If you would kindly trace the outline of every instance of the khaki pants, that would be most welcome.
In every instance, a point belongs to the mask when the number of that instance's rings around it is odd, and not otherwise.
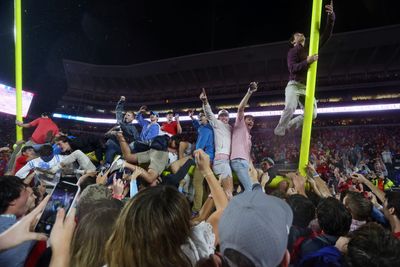
[[[203,184],[204,178],[199,169],[196,167],[194,171],[193,178],[193,184],[195,192],[194,193],[194,202],[192,210],[196,212],[200,211],[201,208],[203,203]]]
[[[288,129],[292,127],[298,128],[302,125],[304,118],[303,114],[297,116],[293,118],[297,106],[304,110],[304,105],[303,100],[306,94],[306,86],[300,82],[294,81],[289,81],[285,89],[285,108],[282,114],[278,125],[276,128],[279,130],[283,130]],[[317,102],[314,98],[313,120],[317,117]]]

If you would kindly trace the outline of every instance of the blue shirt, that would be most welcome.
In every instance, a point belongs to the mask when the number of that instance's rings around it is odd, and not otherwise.
[[[205,153],[209,155],[211,161],[213,161],[214,157],[214,135],[212,126],[209,124],[204,125],[200,124],[198,120],[193,120],[192,122],[194,127],[197,131],[198,135],[196,143],[196,149],[201,149],[205,151]]]
[[[157,123],[151,123],[143,118],[143,114],[139,113],[136,118],[139,123],[142,127],[142,130],[140,136],[140,140],[143,141],[150,141],[154,138],[159,135],[160,129],[160,125]]]
[[[36,241],[27,241],[17,246],[0,252],[0,266],[15,267],[23,267],[28,256]],[[14,215],[8,214],[0,215],[0,233],[5,231],[18,221]]]

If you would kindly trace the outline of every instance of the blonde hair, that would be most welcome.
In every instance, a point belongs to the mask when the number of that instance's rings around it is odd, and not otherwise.
[[[109,267],[186,267],[191,266],[191,262],[181,249],[181,246],[187,242],[191,231],[190,224],[190,208],[189,204],[183,195],[178,192],[175,188],[167,186],[157,186],[148,188],[140,192],[125,205],[117,221],[113,232],[107,243],[106,250],[106,262]]]
[[[114,224],[118,217],[120,212],[120,208],[117,204],[116,207],[108,207],[102,208],[101,206],[83,216],[83,217],[78,224],[72,240],[71,251],[71,261],[70,266],[79,267],[99,267],[105,265],[105,245],[112,232]],[[112,199],[107,201],[113,201]]]

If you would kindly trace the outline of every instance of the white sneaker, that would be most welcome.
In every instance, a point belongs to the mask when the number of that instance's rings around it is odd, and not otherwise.
[[[274,134],[278,136],[285,136],[285,133],[286,129],[282,127],[278,126],[274,129]]]
[[[119,154],[112,163],[109,169],[109,172],[110,174],[116,170],[120,169],[124,167],[125,160],[120,159],[121,156]]]

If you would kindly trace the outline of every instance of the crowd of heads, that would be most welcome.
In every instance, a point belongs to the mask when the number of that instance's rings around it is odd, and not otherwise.
[[[158,124],[159,114],[142,106],[138,112],[122,110],[126,98],[122,96],[116,107],[121,120],[103,136],[73,135],[52,129],[50,141],[46,127],[51,119],[43,115],[38,122],[24,124],[26,128],[37,127],[46,136],[44,144],[30,139],[3,150],[3,167],[0,186],[0,266],[54,266],[56,260],[65,262],[65,266],[247,266],[399,266],[400,232],[400,193],[397,189],[400,166],[399,127],[382,127],[314,130],[306,176],[286,169],[299,155],[299,134],[291,134],[285,137],[274,137],[271,130],[260,133],[255,125],[255,117],[243,113],[254,88],[250,86],[238,109],[238,117],[231,123],[229,112],[223,109],[213,115],[204,90],[200,96],[204,110],[196,116],[190,111],[196,133],[195,142],[188,142],[177,114],[166,113],[166,123]],[[80,186],[76,209],[71,207],[68,217],[61,208],[49,238],[40,234],[27,237],[30,229],[20,230],[23,225],[34,221],[44,209],[55,184],[65,181]],[[222,147],[227,141],[236,153],[248,153],[248,161],[225,153]],[[252,130],[256,130],[250,142],[231,142],[230,138],[236,134],[251,138]],[[10,235],[15,237],[17,244],[11,242]],[[252,145],[252,149],[247,152],[246,145]],[[107,163],[107,153],[113,159]],[[34,132],[31,137],[38,138],[38,134]]]

